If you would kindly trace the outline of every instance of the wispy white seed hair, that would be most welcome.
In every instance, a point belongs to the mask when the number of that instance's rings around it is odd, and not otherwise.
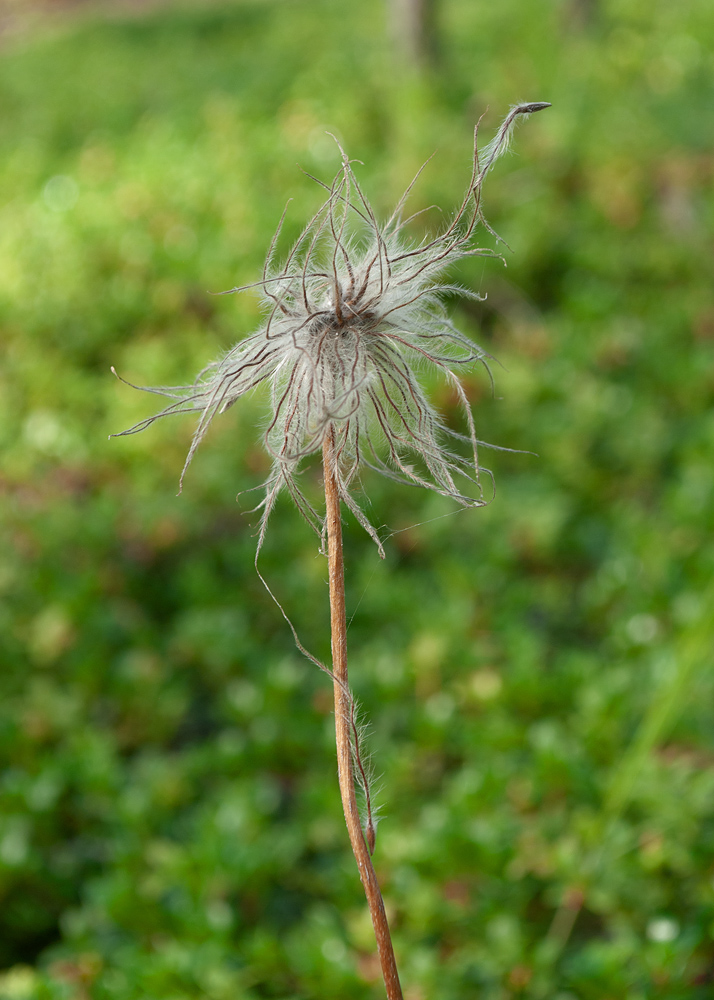
[[[259,546],[280,489],[286,488],[307,520],[322,535],[324,521],[299,488],[296,476],[301,460],[322,448],[326,435],[334,430],[336,475],[341,499],[383,551],[377,533],[351,492],[361,465],[440,493],[467,507],[486,503],[479,481],[478,443],[472,413],[458,373],[474,363],[487,363],[487,354],[452,325],[441,300],[445,292],[471,294],[444,281],[448,267],[463,257],[494,254],[492,250],[473,247],[473,236],[482,216],[481,191],[486,172],[508,147],[516,120],[549,106],[544,102],[512,106],[491,143],[479,154],[477,125],[474,135],[473,169],[466,194],[450,225],[440,234],[415,245],[404,236],[404,208],[419,171],[386,223],[379,223],[355,176],[352,163],[338,144],[343,163],[331,185],[323,185],[328,195],[280,266],[274,261],[285,212],[270,246],[261,280],[250,286],[260,288],[267,314],[263,325],[199,374],[193,385],[145,389],[175,400],[167,408],[121,433],[130,434],[143,430],[158,418],[186,411],[200,414],[180,482],[215,416],[258,385],[269,383],[273,405],[263,441],[273,461],[262,504]],[[433,366],[449,381],[461,402],[468,432],[464,436],[447,427],[428,401],[416,372]],[[461,453],[466,442],[468,458]]]

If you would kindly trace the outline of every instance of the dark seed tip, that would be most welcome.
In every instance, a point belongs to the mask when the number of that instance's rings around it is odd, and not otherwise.
[[[519,114],[531,114],[552,106],[550,102],[534,102],[527,104],[521,105],[515,110]]]

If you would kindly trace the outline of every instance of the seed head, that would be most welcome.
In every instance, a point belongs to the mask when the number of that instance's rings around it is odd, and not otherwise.
[[[443,305],[443,293],[455,291],[479,298],[443,280],[451,264],[466,256],[493,255],[494,251],[473,246],[474,232],[480,222],[490,231],[481,211],[482,180],[497,157],[507,149],[516,119],[549,106],[545,102],[513,106],[491,143],[479,154],[477,125],[474,135],[473,169],[466,194],[450,225],[440,234],[416,244],[404,236],[404,208],[419,171],[385,224],[379,223],[355,176],[352,162],[338,143],[342,165],[330,186],[318,181],[327,193],[324,202],[305,228],[282,265],[274,263],[285,211],[270,246],[261,280],[250,286],[260,288],[265,308],[264,325],[202,371],[192,385],[146,389],[174,400],[165,409],[121,433],[137,433],[158,418],[181,412],[195,412],[200,415],[180,481],[215,416],[227,410],[243,394],[264,382],[270,384],[272,405],[263,443],[274,461],[261,504],[260,543],[280,489],[286,488],[307,520],[322,535],[323,520],[296,483],[300,460],[321,449],[327,433],[334,432],[335,473],[341,498],[383,552],[376,532],[351,492],[362,464],[390,477],[431,489],[467,507],[484,505],[473,415],[458,373],[477,362],[487,365],[487,354],[453,326]],[[465,415],[467,435],[450,429],[428,401],[417,374],[424,367],[436,368],[454,388]]]

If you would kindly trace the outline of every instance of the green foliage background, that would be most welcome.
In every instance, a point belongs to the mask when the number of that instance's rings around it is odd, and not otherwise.
[[[714,18],[709,0],[442,1],[440,68],[418,80],[394,63],[380,2],[245,0],[71,19],[5,41],[0,56],[0,507],[0,749],[0,997],[115,1000],[380,998],[369,920],[339,810],[329,684],[294,648],[289,632],[254,573],[253,497],[268,467],[260,446],[261,400],[248,400],[215,423],[177,499],[177,478],[193,431],[190,418],[156,424],[140,437],[106,439],[151,412],[155,402],[112,378],[110,365],[135,384],[181,384],[260,321],[255,298],[207,295],[254,279],[288,196],[287,247],[321,194],[295,163],[329,181],[338,163],[328,128],[362,161],[362,184],[380,213],[389,210],[421,162],[438,148],[414,195],[413,207],[456,206],[468,177],[472,124],[486,108],[485,135],[515,99],[554,103],[518,132],[515,151],[490,177],[484,202],[490,222],[509,244],[506,270],[495,260],[466,263],[456,277],[490,297],[478,308],[452,303],[457,321],[498,358],[495,395],[480,374],[467,381],[482,438],[533,454],[490,453],[498,494],[486,510],[455,513],[443,499],[364,476],[373,518],[392,532],[385,564],[356,525],[346,522],[352,677],[368,721],[384,811],[376,855],[408,999],[706,1000],[714,982],[714,743],[712,739],[714,308],[711,296]],[[262,566],[310,649],[328,655],[325,564],[308,529],[285,502],[272,520]],[[435,384],[435,400],[455,420],[454,399]],[[318,460],[304,472],[308,489],[320,489]]]

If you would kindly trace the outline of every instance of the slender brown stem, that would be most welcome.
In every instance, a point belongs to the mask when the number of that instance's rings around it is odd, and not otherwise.
[[[340,502],[335,465],[334,430],[330,430],[323,443],[323,455],[326,507],[333,672],[334,679],[335,719],[339,785],[348,833],[371,914],[388,1000],[403,1000],[389,928],[382,897],[360,822],[356,798],[350,733],[353,710],[348,684],[344,571]]]

